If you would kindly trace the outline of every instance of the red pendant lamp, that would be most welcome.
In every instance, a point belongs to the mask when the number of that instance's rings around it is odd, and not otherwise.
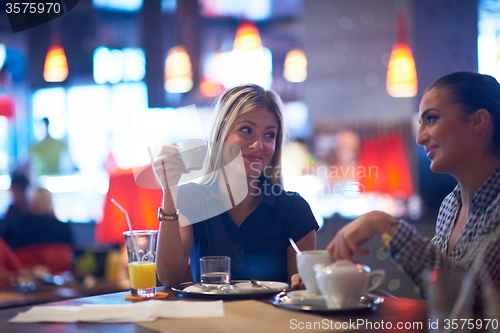
[[[397,38],[392,50],[388,66],[386,85],[386,89],[389,95],[393,97],[412,97],[416,95],[418,90],[417,76],[415,64],[411,49],[407,42],[407,29],[406,14],[403,12],[399,12],[397,20]]]

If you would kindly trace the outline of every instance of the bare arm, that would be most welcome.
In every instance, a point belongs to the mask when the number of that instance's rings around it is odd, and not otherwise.
[[[187,270],[189,267],[188,262],[193,240],[193,230],[191,225],[181,227],[179,221],[163,221],[160,226],[159,231],[157,253],[157,269],[159,280],[166,286],[170,287],[178,284],[184,282],[185,276],[189,276]],[[181,213],[180,219],[186,219]]]
[[[162,221],[160,225],[159,231],[157,251],[157,271],[159,280],[166,286],[171,287],[183,281],[189,266],[188,263],[193,240],[193,232],[191,224],[183,214],[179,214],[179,221]],[[163,188],[163,200],[162,209],[164,214],[176,214],[177,186],[181,175],[188,172],[180,158],[178,158],[177,149],[173,146],[163,146],[157,158],[153,164],[153,168]]]

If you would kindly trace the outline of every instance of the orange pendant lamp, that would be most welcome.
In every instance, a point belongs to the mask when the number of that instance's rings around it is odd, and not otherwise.
[[[393,97],[412,97],[416,95],[418,90],[417,76],[415,64],[412,52],[407,42],[406,14],[402,12],[398,13],[397,34],[396,42],[392,50],[388,66],[386,85],[386,89],[389,95]]]
[[[164,86],[165,90],[171,93],[185,93],[191,90],[193,86],[193,78],[192,67],[189,55],[185,47],[181,46],[175,46],[169,50],[165,63],[164,76]]]
[[[262,48],[262,44],[259,32],[257,27],[254,23],[245,21],[240,24],[237,30],[233,46],[233,49],[238,50],[245,51],[249,51],[258,50]]]
[[[68,65],[66,56],[63,47],[58,43],[54,43],[49,49],[47,53],[44,66],[43,77],[46,82],[63,82],[68,76]]]
[[[284,71],[283,75],[286,80],[290,82],[303,82],[307,77],[307,59],[305,54],[302,50],[298,49],[291,49],[287,54],[285,58],[284,67]]]

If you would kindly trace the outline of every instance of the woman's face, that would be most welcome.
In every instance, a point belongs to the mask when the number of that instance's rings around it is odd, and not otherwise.
[[[427,156],[431,161],[431,170],[435,172],[456,174],[460,167],[466,166],[470,158],[470,153],[478,148],[473,146],[469,135],[470,123],[467,116],[462,110],[463,107],[452,100],[447,89],[441,88],[434,88],[424,94],[421,102],[419,112],[419,122],[420,124],[417,136],[417,144],[423,146],[426,152]]]
[[[275,115],[271,112],[264,108],[258,108],[254,110],[237,117],[225,140],[225,142],[234,144],[240,148],[244,162],[247,177],[258,177],[267,165],[268,166],[274,154],[276,145],[276,139],[278,131],[278,121]]]

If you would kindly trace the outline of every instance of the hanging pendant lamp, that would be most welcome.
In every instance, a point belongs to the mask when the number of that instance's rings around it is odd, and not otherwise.
[[[49,49],[46,56],[43,73],[43,77],[46,82],[63,82],[68,76],[68,65],[66,56],[63,48],[60,43],[54,43]]]
[[[399,12],[397,22],[397,38],[392,50],[388,66],[386,85],[386,88],[389,95],[393,97],[412,97],[416,95],[418,90],[417,76],[415,64],[411,49],[407,42],[407,37],[406,14],[402,12]]]
[[[302,50],[298,49],[291,49],[287,54],[285,58],[284,65],[284,70],[283,75],[286,80],[290,82],[303,82],[307,77],[307,59],[305,54]]]
[[[185,93],[189,91],[193,88],[193,78],[192,67],[189,55],[185,47],[181,46],[175,46],[169,50],[165,63],[164,76],[164,87],[167,92],[174,93]]]
[[[257,27],[254,23],[250,22],[244,22],[239,25],[237,30],[233,46],[233,49],[238,50],[247,51],[258,50],[262,48],[262,43],[259,32]]]

